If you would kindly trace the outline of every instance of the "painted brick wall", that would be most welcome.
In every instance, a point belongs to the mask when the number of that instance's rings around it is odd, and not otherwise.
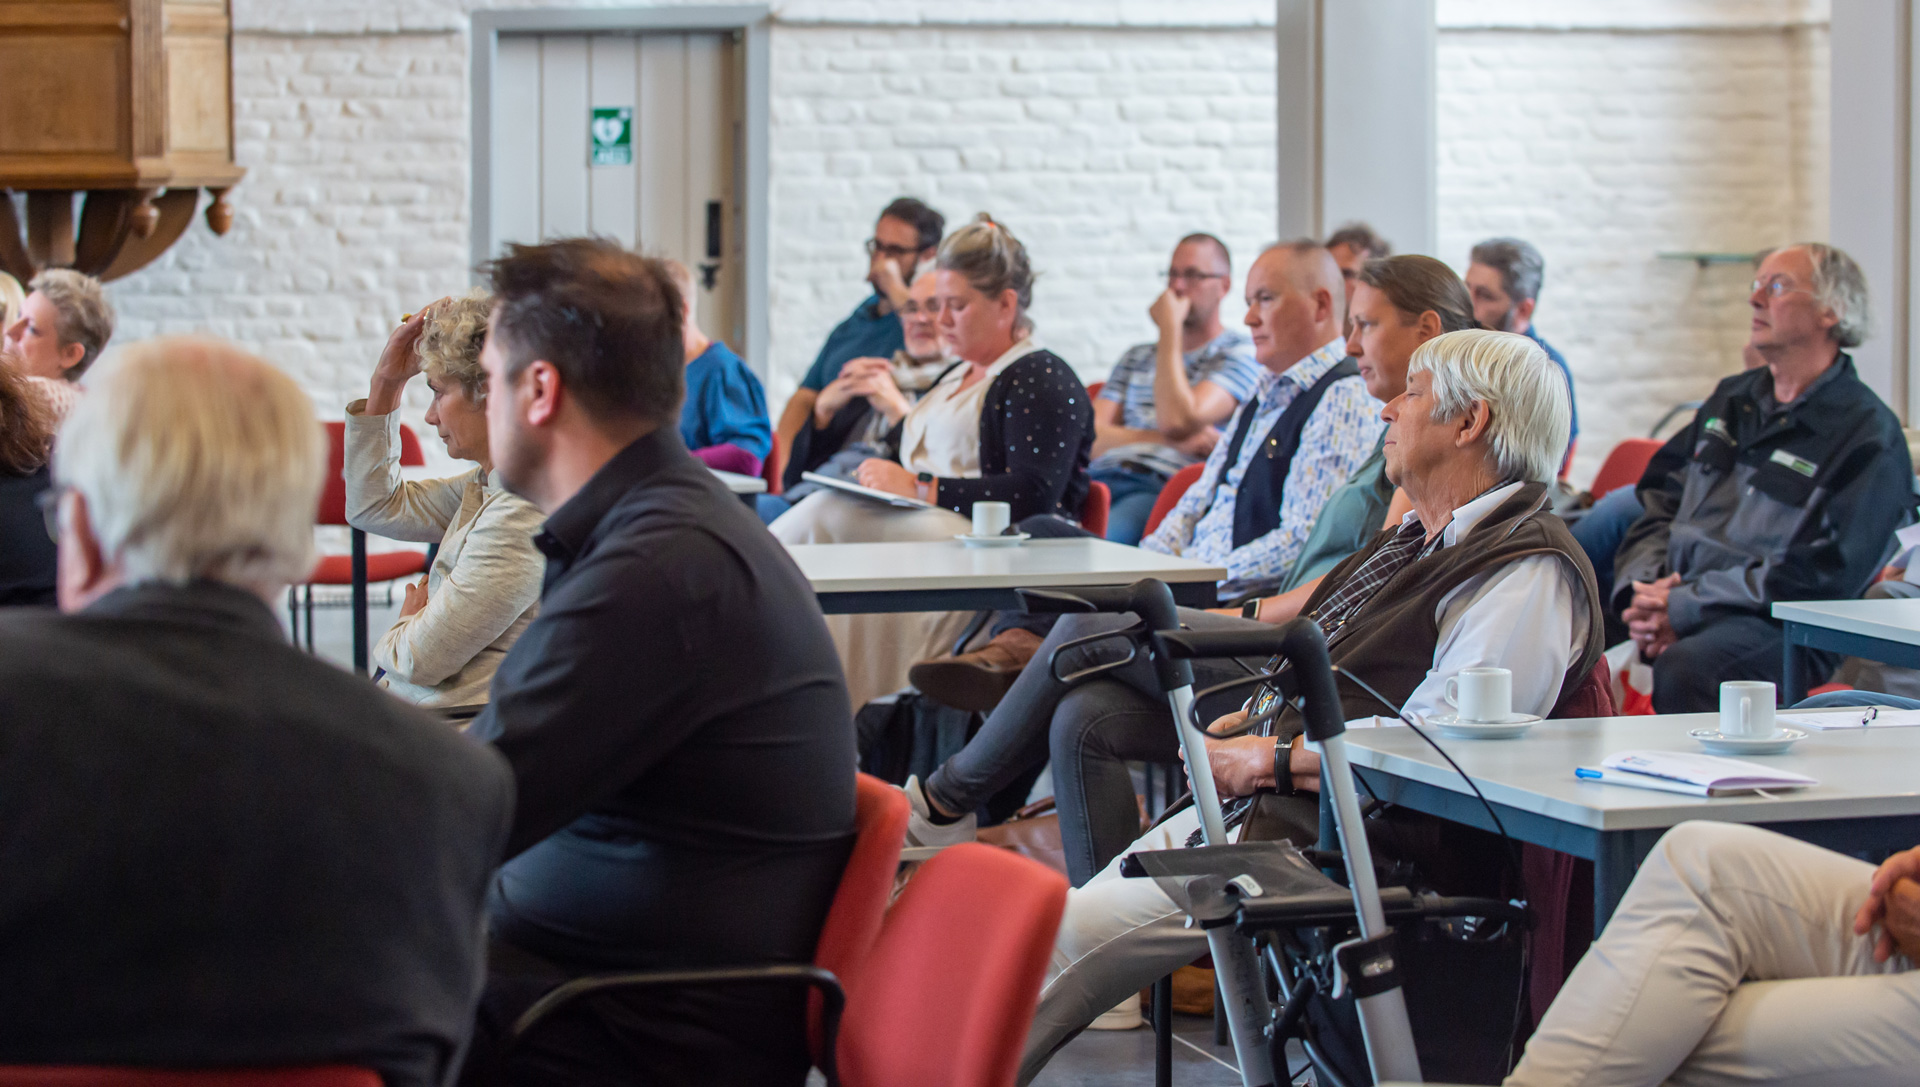
[[[777,6],[772,42],[771,400],[782,402],[828,329],[863,293],[859,246],[878,207],[898,191],[923,195],[957,222],[986,207],[1029,241],[1041,274],[1035,311],[1043,336],[1091,380],[1151,329],[1143,316],[1171,241],[1190,228],[1220,231],[1244,261],[1274,230],[1272,6],[1268,0],[887,0],[795,0]],[[1540,4],[1508,0],[1440,0],[1440,256],[1458,265],[1474,239],[1497,231],[1532,237],[1550,262],[1540,326],[1569,354],[1581,383],[1584,476],[1608,445],[1737,364],[1745,270],[1655,261],[1659,249],[1750,249],[1825,229],[1825,6],[1816,0],[1645,0]],[[198,227],[157,266],[112,287],[125,338],[205,330],[249,344],[295,373],[329,415],[356,396],[396,315],[467,282],[467,15],[477,0],[236,0],[236,131],[249,178],[235,194],[236,229],[218,241]],[[582,6],[581,0],[536,0],[539,6]]]
[[[1445,3],[1438,60],[1440,256],[1458,264],[1474,241],[1492,234],[1514,234],[1535,242],[1548,264],[1537,321],[1541,332],[1567,355],[1576,375],[1584,433],[1573,478],[1585,481],[1617,438],[1643,434],[1674,402],[1701,397],[1719,377],[1738,369],[1748,324],[1746,264],[1708,266],[1655,256],[1674,251],[1746,252],[1825,234],[1827,213],[1827,59],[1825,13],[1808,5],[1775,3],[1637,6],[1599,22],[1529,25],[1530,13],[1582,6]],[[1676,6],[1687,23],[1667,26]]]

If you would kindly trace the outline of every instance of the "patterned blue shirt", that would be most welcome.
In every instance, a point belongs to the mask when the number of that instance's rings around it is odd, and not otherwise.
[[[1252,395],[1265,373],[1255,358],[1252,341],[1244,331],[1229,328],[1200,348],[1182,355],[1188,382],[1195,385],[1204,380],[1213,382],[1241,403]],[[1121,426],[1141,430],[1158,430],[1154,385],[1157,348],[1153,342],[1134,346],[1121,355],[1098,397],[1121,405]],[[1143,442],[1116,447],[1094,460],[1092,470],[1118,467],[1124,463],[1140,465],[1166,478],[1197,460],[1168,444]]]
[[[1278,376],[1265,372],[1257,391],[1257,412],[1243,439],[1241,452],[1221,487],[1220,475],[1231,442],[1224,440],[1216,446],[1199,478],[1141,547],[1154,551],[1225,565],[1230,575],[1220,585],[1221,599],[1230,599],[1273,586],[1288,573],[1328,497],[1370,456],[1386,425],[1379,417],[1383,406],[1368,394],[1363,380],[1357,376],[1336,381],[1327,390],[1305,425],[1286,478],[1278,528],[1236,550],[1232,547],[1235,495],[1262,442],[1290,403],[1344,358],[1344,341],[1336,338]],[[1245,403],[1223,430],[1234,434]]]

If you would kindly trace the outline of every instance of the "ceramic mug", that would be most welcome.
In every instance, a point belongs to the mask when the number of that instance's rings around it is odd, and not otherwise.
[[[1495,723],[1507,721],[1511,717],[1512,677],[1510,670],[1498,667],[1468,667],[1447,679],[1444,689],[1445,700],[1457,710],[1457,721],[1464,723]]]
[[[1001,536],[1011,524],[1011,508],[1008,503],[999,501],[977,501],[972,506],[972,534],[977,537]]]
[[[1776,689],[1774,683],[1763,681],[1725,681],[1720,686],[1720,733],[1725,736],[1758,739],[1774,738],[1778,731],[1775,713]]]

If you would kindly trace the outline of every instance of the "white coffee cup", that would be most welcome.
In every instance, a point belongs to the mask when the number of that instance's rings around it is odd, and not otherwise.
[[[1506,722],[1511,716],[1512,674],[1509,669],[1498,667],[1467,667],[1448,678],[1444,688],[1445,701],[1457,709],[1456,721],[1468,723],[1491,723]]]
[[[1765,739],[1773,738],[1778,731],[1775,713],[1776,691],[1774,683],[1763,681],[1725,681],[1720,686],[1720,733],[1726,736]]]
[[[1011,508],[1008,503],[997,501],[977,501],[972,506],[972,532],[975,537],[1001,536],[1011,523]]]

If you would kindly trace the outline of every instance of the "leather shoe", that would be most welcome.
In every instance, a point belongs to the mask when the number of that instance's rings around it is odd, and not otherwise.
[[[909,670],[909,680],[922,694],[942,704],[971,712],[989,713],[1002,699],[1039,648],[1042,638],[1026,629],[1014,628],[997,635],[981,649],[960,655],[919,662]]]

